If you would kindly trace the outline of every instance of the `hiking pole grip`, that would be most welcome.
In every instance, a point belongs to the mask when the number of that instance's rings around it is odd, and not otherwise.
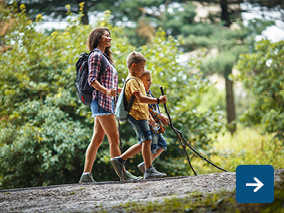
[[[163,94],[164,96],[164,91],[162,86],[160,88],[162,96]]]

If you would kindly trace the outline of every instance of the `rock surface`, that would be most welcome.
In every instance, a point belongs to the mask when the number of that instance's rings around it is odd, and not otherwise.
[[[161,179],[145,180],[134,182],[127,181],[125,182],[102,182],[87,184],[74,184],[54,186],[19,189],[5,190],[0,191],[0,212],[91,212],[100,211],[102,208],[111,212],[112,207],[120,205],[122,203],[137,201],[143,202],[152,201],[161,201],[172,196],[181,197],[185,196],[189,193],[197,191],[207,193],[219,191],[219,190],[234,191],[235,189],[236,174],[232,172],[225,172],[221,173],[194,176],[180,177],[173,177]],[[284,169],[279,170],[275,170],[275,183],[279,182],[283,182]]]

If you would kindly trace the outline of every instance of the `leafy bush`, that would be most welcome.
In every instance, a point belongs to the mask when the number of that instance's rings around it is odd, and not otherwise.
[[[277,138],[283,141],[284,139],[284,67],[283,63],[284,45],[284,41],[273,43],[267,40],[261,40],[256,45],[256,52],[249,54],[245,54],[241,56],[238,62],[238,67],[240,71],[240,75],[237,76],[244,84],[246,88],[254,97],[254,101],[247,112],[246,111],[240,120],[248,125],[260,125],[264,132],[274,133]]]

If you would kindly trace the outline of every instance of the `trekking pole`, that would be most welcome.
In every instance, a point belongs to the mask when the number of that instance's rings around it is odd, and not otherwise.
[[[122,147],[121,132],[120,123],[119,119],[117,119],[118,125],[119,140],[119,147],[122,154]],[[116,101],[118,100],[116,100],[118,96],[118,92],[117,91],[117,96],[114,97],[114,98],[115,108],[116,106]]]
[[[181,136],[182,139],[190,149],[194,152],[201,158],[213,166],[225,172],[229,172],[227,170],[223,169],[220,167],[211,162],[206,158],[204,157],[193,148],[192,148],[184,138],[182,134],[179,130],[176,130]]]
[[[118,122],[119,136],[119,145],[121,153],[122,153],[122,146],[121,133],[120,123],[119,119],[117,120]]]
[[[178,136],[180,140],[181,140],[195,153],[201,158],[213,166],[223,171],[228,172],[228,171],[219,167],[213,163],[208,160],[199,153],[193,148],[189,145],[189,144],[184,138],[181,132],[173,126],[170,116],[170,115],[166,107],[166,104],[164,103],[165,110],[167,114],[170,121],[170,126]],[[164,91],[162,87],[160,87],[160,88],[162,95],[164,95]]]
[[[167,115],[169,119],[169,125],[173,130],[178,137],[180,142],[187,157],[187,158],[189,165],[193,172],[195,176],[197,175],[191,164],[188,154],[186,150],[186,148],[181,137],[180,136],[176,128],[172,125],[172,121],[169,113],[167,109],[166,103],[164,103],[164,107]],[[164,95],[164,92],[162,87],[160,87],[162,95]]]

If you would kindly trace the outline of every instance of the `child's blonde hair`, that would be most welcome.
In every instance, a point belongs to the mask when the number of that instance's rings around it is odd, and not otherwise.
[[[130,68],[133,63],[134,63],[138,64],[136,63],[146,62],[146,59],[141,53],[133,51],[134,52],[131,52],[128,56],[126,60],[127,67]]]
[[[145,70],[142,74],[140,78],[144,76],[145,75],[151,75],[151,71],[149,70]]]

